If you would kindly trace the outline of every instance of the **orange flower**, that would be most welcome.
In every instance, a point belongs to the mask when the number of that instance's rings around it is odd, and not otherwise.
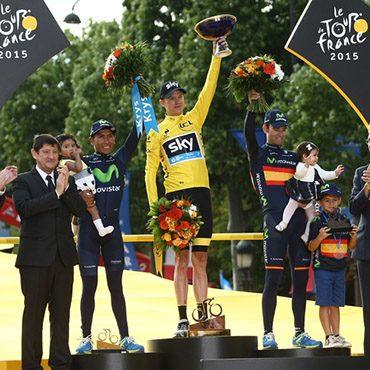
[[[183,213],[180,209],[177,208],[175,209],[174,210],[170,212],[170,217],[174,219],[178,220],[182,217]]]
[[[264,68],[264,72],[269,75],[271,76],[272,75],[275,73],[275,66],[272,64],[266,64]]]
[[[160,224],[160,228],[163,230],[167,230],[169,227],[168,223],[165,221],[161,221]]]
[[[113,53],[113,54],[117,59],[121,54],[120,50],[115,50]]]
[[[189,227],[189,222],[185,221],[182,221],[180,227],[182,229],[188,229]]]

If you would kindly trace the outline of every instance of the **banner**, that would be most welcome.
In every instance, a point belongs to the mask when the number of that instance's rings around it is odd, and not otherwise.
[[[240,129],[230,129],[231,133],[233,134],[235,138],[244,150],[247,155],[248,153],[244,135],[244,131]],[[263,131],[262,128],[256,128],[256,136],[258,144],[261,148],[266,142],[266,135]]]
[[[228,290],[233,290],[233,288],[228,280],[224,277],[223,272],[222,270],[219,271],[220,285],[221,289]]]
[[[134,117],[137,133],[137,137],[141,137],[143,130],[143,124],[145,127],[146,132],[148,135],[151,129],[152,129],[159,133],[156,118],[152,101],[150,96],[145,98],[141,98],[139,87],[137,82],[143,77],[139,76],[134,79],[134,83],[135,82],[132,88],[132,104]]]
[[[5,223],[15,226],[19,228],[20,226],[20,219],[14,207],[14,204],[12,199],[6,196],[5,201],[3,206],[0,210],[0,220],[4,222]]]
[[[43,0],[0,0],[0,110],[17,88],[38,68],[53,56],[70,45],[68,40],[53,17]]]
[[[130,179],[131,175],[130,171],[126,171],[126,180],[124,194],[121,204],[119,217],[120,219],[120,227],[123,234],[132,234],[131,230],[130,213],[129,207],[130,203]],[[140,267],[135,252],[134,242],[124,242],[125,260],[125,269],[128,270],[140,271]]]
[[[306,62],[324,77],[339,91],[360,117],[365,126],[369,130],[370,114],[369,93],[368,89],[370,85],[370,71],[369,67],[370,53],[369,25],[370,21],[370,7],[360,0],[310,0],[307,5],[285,46],[287,50]]]

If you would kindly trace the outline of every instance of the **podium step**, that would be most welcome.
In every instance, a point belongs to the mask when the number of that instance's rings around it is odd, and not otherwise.
[[[370,357],[350,356],[350,350],[346,348],[324,348],[322,349],[298,349],[276,350],[271,350],[257,351],[258,358],[230,359],[207,359],[201,360],[201,370],[264,370],[268,369],[279,370],[329,370],[327,369],[344,370],[352,369],[361,370],[370,370]]]
[[[311,357],[334,356],[351,356],[351,348],[322,348],[302,349],[296,348],[294,349],[281,349],[259,350],[257,353],[257,357],[264,357],[262,358],[271,357]]]
[[[153,340],[147,342],[148,352],[159,353],[163,355],[164,366],[163,369],[170,370],[200,370],[200,359],[207,359],[239,358],[250,357],[255,357],[258,353],[257,336],[205,336],[201,337],[178,338]]]
[[[121,350],[109,349],[103,349],[99,350],[93,350],[91,355],[72,355],[72,363],[71,370],[135,370],[140,369],[163,370],[163,355],[154,353],[144,353],[130,354],[126,353]]]

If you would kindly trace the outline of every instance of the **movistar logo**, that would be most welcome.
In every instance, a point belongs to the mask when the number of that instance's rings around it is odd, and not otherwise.
[[[326,184],[322,186],[321,189],[322,190],[324,190],[330,187],[330,185],[328,184]]]
[[[267,162],[271,164],[275,163],[276,162],[276,158],[271,158],[267,157]]]
[[[321,267],[320,266],[320,260],[316,259],[315,260],[314,267],[317,268]]]
[[[111,180],[113,173],[115,173],[115,177],[118,178],[119,178],[119,171],[116,165],[112,164],[114,165],[111,165],[106,173],[102,172],[99,168],[95,168],[93,171],[93,175],[97,178],[100,183],[107,183]]]
[[[261,199],[263,202],[263,206],[265,206],[269,203],[268,202],[265,196],[262,196]]]
[[[264,237],[264,239],[268,239],[269,235],[268,234],[269,230],[267,227],[264,231],[263,239]]]
[[[285,117],[284,113],[276,113],[276,117],[279,118],[285,118]]]

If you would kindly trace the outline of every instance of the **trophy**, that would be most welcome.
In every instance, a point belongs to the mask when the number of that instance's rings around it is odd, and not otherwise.
[[[97,343],[97,349],[120,349],[120,347],[118,343],[119,339],[117,335],[112,334],[111,330],[105,328],[104,327],[103,332],[99,333]]]
[[[188,335],[189,337],[206,336],[217,336],[224,335],[229,336],[231,332],[230,329],[225,329],[225,317],[222,313],[222,308],[220,304],[213,302],[214,298],[208,298],[202,301],[202,308],[197,308],[193,310],[192,316],[196,324],[191,324],[189,330]]]
[[[352,230],[352,225],[347,221],[349,220],[341,215],[338,218],[336,213],[332,214],[330,214],[328,218],[328,225],[326,225],[330,228],[330,232],[332,233],[347,232],[351,232]],[[339,219],[337,221],[336,217],[337,218]]]
[[[224,14],[222,15],[218,15],[207,18],[199,22],[195,25],[194,30],[198,33],[201,38],[208,40],[213,40],[221,36],[228,36],[233,30],[235,26],[237,19],[234,15]],[[222,58],[229,56],[232,52],[229,48],[220,46],[217,42],[215,56]]]

